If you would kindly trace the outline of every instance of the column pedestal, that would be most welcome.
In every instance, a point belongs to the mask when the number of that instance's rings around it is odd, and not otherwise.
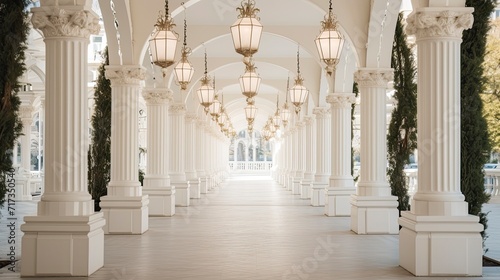
[[[189,182],[173,182],[173,184],[175,184],[176,191],[176,195],[175,206],[186,207],[190,206],[190,199],[191,193],[190,186]]]
[[[190,185],[190,198],[193,199],[200,199],[201,197],[201,187],[200,189],[201,183],[199,178],[197,179],[193,179],[189,181],[188,181]]]
[[[314,183],[313,185],[312,183],[311,206],[317,207],[321,206],[325,206],[325,200],[326,188],[328,187],[328,183]]]
[[[421,8],[414,10],[408,19],[408,33],[416,35],[419,74],[418,79],[418,139],[419,155],[418,190],[413,197],[410,211],[401,212],[399,223],[402,227],[400,233],[400,266],[417,276],[482,276],[482,257],[483,253],[481,232],[484,226],[479,223],[479,217],[468,214],[468,205],[461,192],[460,165],[460,49],[463,30],[471,28],[473,23],[472,8],[466,8],[462,7],[443,7]]]
[[[95,213],[87,216],[68,216],[64,217],[44,216],[25,217],[25,223],[20,227],[24,233],[22,244],[22,269],[21,273],[23,277],[32,276],[88,276],[103,266],[104,260],[104,233],[102,229],[105,223],[103,217],[103,213]]]

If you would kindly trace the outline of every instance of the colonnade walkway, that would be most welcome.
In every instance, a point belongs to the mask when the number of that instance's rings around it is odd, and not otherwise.
[[[238,279],[380,279],[405,279],[416,278],[399,266],[398,235],[357,235],[350,231],[350,217],[327,217],[323,215],[323,207],[310,207],[309,201],[292,194],[266,176],[238,174],[228,178],[220,187],[214,189],[200,199],[191,200],[191,207],[176,207],[176,216],[169,218],[152,216],[149,221],[149,230],[142,235],[105,235],[105,266],[88,278],[76,277],[72,279],[134,280],[165,279],[201,279],[205,280]],[[491,257],[500,258],[500,201],[485,206],[490,213],[487,246]],[[482,277],[462,279],[500,279],[500,267],[484,267]],[[19,279],[19,273],[9,273],[4,267],[0,272],[0,279]],[[24,206],[24,213],[29,214],[28,208],[34,210],[35,202]],[[418,279],[460,279],[419,277]],[[68,279],[69,278],[28,278],[33,279]]]

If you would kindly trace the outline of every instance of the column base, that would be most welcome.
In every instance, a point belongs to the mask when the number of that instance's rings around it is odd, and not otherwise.
[[[44,276],[89,276],[104,265],[104,235],[103,228],[106,222],[103,217],[103,213],[95,213],[88,216],[28,216],[24,218],[26,223],[21,225],[21,229],[24,233],[22,240],[22,256],[21,277]]]
[[[353,195],[351,198],[351,230],[358,234],[398,234],[399,230],[398,219],[399,215],[397,197],[393,196],[363,196]]]
[[[312,187],[311,188],[312,182],[309,180],[303,180],[300,185],[300,198],[303,199],[311,199]]]
[[[107,196],[101,197],[100,206],[106,220],[106,224],[104,228],[104,234],[141,234],[148,230],[148,220],[149,208],[148,210],[149,199],[147,195],[141,196],[126,197],[116,196]]]
[[[172,186],[160,188],[143,188],[143,194],[148,195],[149,199],[148,212],[149,217],[170,217],[175,215],[176,188]]]
[[[315,207],[324,206],[325,204],[325,190],[328,186],[328,183],[313,183],[312,186],[311,205]]]
[[[304,179],[300,177],[296,177],[292,179],[293,186],[292,187],[292,195],[300,195],[301,193],[301,180]]]
[[[201,197],[200,180],[198,179],[192,179],[194,180],[189,180],[188,182],[190,186],[190,198],[193,199],[200,199]]]
[[[351,196],[356,194],[356,188],[343,188],[337,187],[339,188],[328,188],[325,193],[325,215],[330,217],[341,216],[351,216]]]
[[[200,193],[203,194],[207,194],[209,189],[209,182],[206,177],[202,177],[201,179],[200,177]]]
[[[466,216],[416,216],[407,211],[402,213],[399,223],[402,227],[400,232],[399,243],[400,266],[416,276],[482,276],[482,257],[483,253],[481,232],[484,228],[479,222],[479,217],[470,215]]]
[[[29,201],[33,198],[31,194],[32,190],[31,189],[31,176],[28,172],[28,174],[17,175],[13,178],[15,178],[15,187],[16,201]]]
[[[189,182],[174,182],[171,184],[175,185],[176,189],[176,193],[175,206],[186,207],[190,206],[190,186]]]

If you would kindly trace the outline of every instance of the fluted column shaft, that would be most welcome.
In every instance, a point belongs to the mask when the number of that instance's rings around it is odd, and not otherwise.
[[[392,80],[394,73],[392,69],[373,69],[363,68],[354,74],[359,86],[361,102],[360,107],[361,116],[360,117],[361,149],[360,155],[362,162],[357,193],[361,196],[390,196],[391,192],[386,175],[387,158],[386,137],[387,139],[386,91],[388,82]]]
[[[196,147],[197,145],[196,154],[196,162],[195,167],[196,165],[197,176],[201,177],[205,177],[206,176],[205,167],[205,143],[206,139],[205,126],[205,122],[202,120],[198,120],[196,124],[197,124],[196,137]]]
[[[196,168],[196,132],[197,134],[196,125],[197,117],[193,114],[187,114],[185,120],[185,139],[184,139],[186,147],[185,148],[185,168],[186,178],[189,180],[193,180],[197,179]]]
[[[313,115],[305,118],[306,129],[305,130],[305,168],[304,179],[308,181],[314,181],[314,177],[316,170],[316,152],[317,154],[316,147],[317,146],[316,139],[316,129],[315,116]]]
[[[351,164],[352,160],[351,149],[351,113],[352,105],[355,101],[355,96],[351,93],[335,93],[327,96],[327,102],[330,103],[331,119],[331,131],[334,132],[331,136],[331,164],[330,187],[343,187],[354,188],[354,183],[351,173]]]
[[[170,175],[172,182],[182,181],[186,181],[186,177],[184,168],[185,166],[185,122],[185,117],[186,109],[184,104],[172,104],[169,109],[170,121],[170,133],[169,137],[170,143]]]
[[[31,168],[31,127],[33,120],[32,118],[33,108],[31,105],[20,105],[20,117],[23,124],[22,134],[24,135],[20,136],[21,152],[21,166],[25,171],[29,172]]]
[[[106,66],[106,77],[111,80],[112,94],[112,103],[111,120],[112,124],[111,143],[111,163],[110,182],[108,186],[108,196],[141,196],[142,192],[138,178],[138,165],[139,161],[138,156],[138,109],[140,89],[140,82],[144,79],[145,69],[139,66]]]
[[[144,181],[144,187],[163,187],[170,186],[169,167],[169,148],[168,143],[169,129],[169,116],[168,111],[169,103],[172,99],[172,95],[171,91],[165,88],[149,88],[143,90],[142,94],[146,103],[147,109],[147,123],[148,127],[147,134],[147,149],[148,153],[147,160],[147,170]]]
[[[301,121],[297,123],[297,130],[296,134],[297,144],[296,148],[297,158],[297,162],[296,177],[298,178],[302,178],[304,177],[305,167],[305,139],[306,141],[305,132],[305,126],[304,122]]]
[[[328,183],[331,171],[331,158],[330,154],[331,148],[331,127],[330,125],[331,121],[330,112],[329,108],[323,107],[316,107],[313,111],[316,117],[316,171],[314,181],[320,183]]]

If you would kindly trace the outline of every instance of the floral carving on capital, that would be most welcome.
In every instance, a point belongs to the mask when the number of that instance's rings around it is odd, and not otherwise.
[[[173,97],[173,93],[170,89],[160,88],[147,88],[143,90],[142,95],[147,105],[165,105],[172,101]]]
[[[143,67],[137,66],[106,66],[105,77],[111,81],[112,86],[119,85],[139,85],[141,81],[145,79],[146,71]]]
[[[307,126],[311,125],[314,121],[314,116],[305,116],[304,118],[304,122],[306,126]]]
[[[394,79],[394,71],[392,68],[386,69],[376,68],[372,69],[366,68],[365,69],[361,69],[354,73],[354,80],[358,83],[360,87],[382,87],[387,88],[387,84]]]
[[[330,104],[332,108],[336,108],[351,109],[353,104],[356,102],[356,98],[354,94],[350,93],[333,93],[335,94],[331,94],[326,97],[326,101]]]
[[[326,107],[317,107],[313,109],[313,114],[317,116],[315,117],[318,119],[326,119],[330,117],[330,109]]]
[[[100,32],[99,18],[93,11],[83,10],[79,10],[75,11],[62,9],[58,7],[42,7],[38,8],[32,8],[33,15],[31,20],[34,28],[41,30],[45,38],[56,37],[76,37],[88,39],[92,34],[96,35]]]
[[[186,105],[182,103],[174,103],[176,104],[171,104],[169,108],[169,112],[172,114],[176,115],[180,114],[184,114],[186,111]]]
[[[406,29],[407,33],[411,35],[415,34],[417,38],[430,37],[456,37],[461,38],[464,30],[471,28],[474,20],[472,13],[474,9],[470,8],[461,8],[460,11],[447,10],[445,11],[418,11],[410,15],[407,20],[407,25]]]

